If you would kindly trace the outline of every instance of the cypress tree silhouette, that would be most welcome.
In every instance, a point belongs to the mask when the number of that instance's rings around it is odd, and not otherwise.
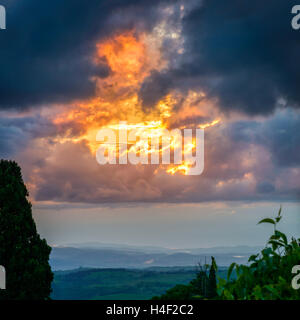
[[[217,295],[217,285],[216,276],[217,266],[214,257],[211,257],[211,265],[209,273],[208,286],[208,298],[210,298],[211,299],[216,297]]]
[[[192,287],[195,294],[195,296],[204,298],[205,299],[212,299],[217,297],[217,285],[216,276],[217,266],[214,257],[211,257],[211,263],[210,268],[208,273],[208,271],[209,265],[205,263],[203,267],[200,263],[198,267],[200,269],[197,273],[196,278],[191,281],[190,283]]]
[[[19,300],[41,300],[48,299],[51,292],[51,283],[53,279],[53,275],[49,263],[49,257],[51,250],[45,239],[41,239],[37,232],[35,223],[32,216],[31,204],[27,198],[29,195],[23,181],[20,168],[16,162],[11,161],[1,160],[0,163],[0,265],[4,266],[6,270],[6,290],[0,290],[0,299]]]

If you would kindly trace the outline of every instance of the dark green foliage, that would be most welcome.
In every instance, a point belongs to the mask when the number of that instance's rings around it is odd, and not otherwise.
[[[208,269],[209,265],[205,264],[204,266],[199,265],[199,270],[195,279],[190,282],[192,283],[190,283],[193,289],[193,294],[198,296],[199,297],[203,298],[208,297],[209,291],[209,280]]]
[[[166,293],[159,297],[154,297],[151,299],[158,300],[181,300],[204,299],[212,299],[217,298],[217,285],[216,276],[217,266],[213,257],[211,257],[212,261],[211,265],[205,264],[203,266],[199,264],[198,271],[195,279],[191,280],[188,285],[178,285],[173,288],[169,289]]]
[[[262,220],[257,224],[266,223],[273,224],[274,232],[268,241],[266,246],[258,255],[252,255],[249,259],[249,265],[238,265],[234,263],[229,267],[226,281],[223,277],[218,277],[218,283],[216,286],[216,276],[217,266],[213,257],[209,275],[207,277],[207,266],[198,273],[196,278],[190,282],[190,285],[183,288],[178,286],[169,290],[158,299],[176,299],[180,300],[183,296],[189,299],[193,299],[197,298],[201,299],[244,300],[275,300],[279,299],[286,300],[300,300],[300,290],[296,290],[292,287],[291,283],[293,275],[291,271],[295,265],[300,265],[300,239],[297,240],[293,238],[289,242],[285,234],[277,230],[277,225],[282,218],[280,209],[276,219],[267,218]]]
[[[208,292],[207,297],[211,299],[216,298],[217,296],[217,283],[216,276],[217,266],[214,257],[211,257],[212,261],[210,268],[208,283]]]
[[[195,292],[194,288],[191,284],[185,285],[179,285],[179,284],[174,287],[166,291],[166,293],[160,296],[155,296],[151,299],[154,300],[193,300],[194,298]]]
[[[35,223],[32,216],[31,203],[27,200],[28,192],[23,181],[20,168],[16,162],[1,160],[0,163],[0,264],[6,268],[6,290],[0,290],[0,299],[45,299],[49,298],[53,276],[50,266],[48,262],[51,249],[47,244],[46,241],[41,239],[37,232]]]
[[[260,221],[259,223],[267,223],[272,224],[274,228],[274,232],[267,243],[266,247],[262,250],[260,254],[254,255],[249,258],[249,266],[232,264],[229,269],[228,274],[227,281],[223,280],[219,280],[218,291],[221,299],[250,299],[261,300],[290,299],[300,299],[300,290],[292,289],[291,282],[293,276],[291,272],[293,266],[300,265],[300,240],[293,239],[289,242],[286,235],[276,229],[282,217],[280,208],[277,218],[273,219],[268,218]],[[230,280],[231,271],[235,269],[237,277],[234,281]]]
[[[54,280],[52,284],[53,290],[51,297],[54,299],[58,299],[104,300],[110,299],[117,300],[127,300],[136,299],[140,300],[149,299],[155,295],[160,295],[168,289],[172,287],[176,284],[183,287],[195,276],[195,267],[159,267],[161,268],[141,269],[80,269],[69,271],[59,271],[55,272]]]

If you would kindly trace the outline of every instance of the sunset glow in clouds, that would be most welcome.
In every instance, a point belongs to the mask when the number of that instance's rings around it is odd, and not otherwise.
[[[64,113],[53,120],[54,124],[59,126],[68,125],[81,127],[81,135],[69,138],[63,137],[57,142],[70,141],[74,143],[86,141],[91,153],[95,154],[99,144],[96,140],[96,134],[99,129],[109,128],[118,131],[120,127],[117,120],[125,120],[129,123],[123,128],[129,135],[132,130],[136,130],[136,135],[145,138],[134,145],[130,146],[126,152],[142,153],[146,154],[155,153],[160,157],[165,148],[173,149],[181,143],[181,139],[176,136],[174,140],[164,147],[150,150],[148,143],[144,139],[154,139],[164,136],[164,131],[172,127],[172,119],[176,118],[177,123],[184,120],[192,112],[192,108],[199,105],[198,100],[204,97],[205,93],[189,92],[187,98],[177,93],[171,93],[161,99],[148,110],[144,109],[138,95],[139,91],[144,80],[152,71],[160,71],[168,67],[168,62],[164,60],[160,51],[163,38],[169,37],[177,42],[180,35],[172,30],[167,31],[160,27],[159,34],[156,30],[151,34],[139,34],[134,31],[114,36],[97,45],[97,50],[94,62],[106,61],[113,74],[103,80],[97,78],[93,79],[97,85],[97,96],[91,100],[79,102],[74,108],[70,108]],[[179,172],[187,174],[192,163],[185,162],[178,165],[167,166],[166,172],[172,174]],[[179,101],[186,99],[186,105],[185,114],[175,117],[174,110]],[[217,124],[221,121],[217,119],[207,123],[192,123],[194,128],[207,128]],[[195,117],[205,113],[200,108],[199,113],[194,113]],[[189,152],[189,148],[185,148],[182,153]],[[195,141],[190,149],[195,150]],[[107,146],[111,151],[116,146]],[[179,129],[187,128],[183,123]]]
[[[284,1],[276,0],[277,5],[270,12],[258,1],[241,5],[223,4],[215,0],[207,1],[90,1],[88,6],[79,1],[65,1],[63,6],[57,1],[34,4],[38,19],[26,22],[21,31],[16,8],[27,11],[32,1],[12,1],[6,8],[11,12],[10,27],[4,35],[0,57],[5,62],[0,77],[1,110],[0,129],[0,153],[3,158],[16,159],[22,167],[31,197],[35,202],[46,201],[57,203],[91,203],[96,204],[126,202],[185,203],[239,201],[298,201],[300,184],[300,159],[296,148],[300,145],[299,126],[300,122],[299,67],[287,62],[299,53],[297,34],[292,32],[282,19],[272,20],[275,33],[265,26],[265,18],[279,15],[289,9]],[[96,140],[97,131],[104,128],[120,129],[120,122],[126,122],[126,128],[146,132],[147,139],[163,135],[166,130],[205,129],[204,173],[198,176],[189,176],[190,163],[138,165],[98,165],[95,155],[100,144]],[[148,144],[130,144],[127,153],[134,151],[146,155],[162,155],[163,145],[156,150],[150,150]],[[42,29],[38,27],[47,13],[49,23]],[[177,139],[170,141],[171,150],[180,143]],[[184,152],[195,149],[195,139]],[[22,52],[15,61],[12,52]]]

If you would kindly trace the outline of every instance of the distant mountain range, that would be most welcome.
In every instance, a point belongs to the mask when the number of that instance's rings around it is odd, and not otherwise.
[[[194,248],[190,249],[173,249],[157,247],[144,246],[136,246],[112,244],[92,243],[86,243],[84,244],[71,244],[67,246],[53,246],[50,259],[50,263],[53,270],[69,270],[79,268],[140,268],[155,267],[159,266],[163,267],[180,266],[195,266],[199,264],[210,263],[211,256],[215,256],[218,266],[229,266],[232,262],[241,263],[246,263],[250,255],[259,252],[260,247],[237,246],[233,247]]]

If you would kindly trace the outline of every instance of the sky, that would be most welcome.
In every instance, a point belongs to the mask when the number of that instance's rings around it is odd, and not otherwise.
[[[291,28],[291,8],[298,1],[274,0],[271,6],[257,0],[243,2],[236,0],[223,2],[216,0],[91,0],[87,2],[82,0],[0,0],[7,13],[7,30],[0,30],[0,158],[16,160],[21,167],[33,207],[33,213],[40,233],[53,245],[93,241],[178,247],[201,247],[244,244],[257,245],[264,243],[268,229],[255,225],[260,218],[274,216],[282,204],[285,222],[282,227],[291,235],[299,236],[300,201],[300,66],[297,60],[300,54],[300,32]],[[205,128],[204,172],[200,175],[188,176],[189,165],[99,165],[96,160],[97,143],[96,134],[99,129],[118,125],[120,121],[143,127],[154,123],[159,130],[181,128]]]

